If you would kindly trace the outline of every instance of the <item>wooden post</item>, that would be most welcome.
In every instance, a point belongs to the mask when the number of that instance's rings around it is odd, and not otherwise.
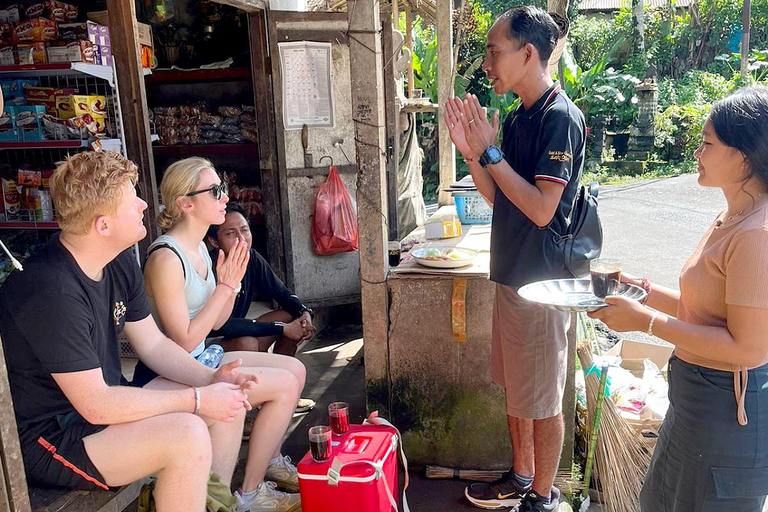
[[[278,161],[275,138],[275,119],[271,89],[271,63],[267,56],[269,52],[267,36],[266,10],[249,14],[251,66],[254,96],[254,103],[257,115],[259,150],[260,161],[258,165],[261,173],[264,210],[267,217],[267,252],[269,265],[276,271],[283,281],[286,281],[286,267],[284,250],[283,223],[280,195],[280,183],[278,175]]]
[[[392,17],[394,25],[394,30],[399,30],[400,9],[398,0],[392,0]],[[410,0],[405,0],[408,5]]]
[[[438,72],[438,98],[439,110],[438,117],[442,116],[447,102],[453,95],[453,55],[452,2],[446,1],[439,2],[437,4]],[[439,118],[438,123],[438,149],[439,183],[438,200],[440,205],[452,204],[451,194],[442,191],[453,183],[456,177],[455,166],[455,148],[451,140],[447,129]]]
[[[159,233],[155,220],[159,213],[158,206],[157,182],[151,145],[149,121],[143,70],[141,63],[137,24],[135,13],[135,2],[126,2],[122,0],[107,0],[111,40],[117,73],[117,83],[123,120],[123,126],[127,156],[139,166],[139,182],[143,198],[148,204],[144,219],[148,234],[140,243],[141,250],[144,254],[147,247]]]
[[[351,75],[352,112],[355,128],[358,174],[357,203],[358,212],[360,268],[366,383],[387,383],[388,373],[388,295],[386,279],[388,269],[386,247],[387,234],[385,229],[386,211],[385,147],[384,82],[382,65],[381,26],[378,0],[348,0],[350,63]]]
[[[398,197],[397,190],[400,150],[400,143],[399,110],[396,100],[395,61],[398,60],[394,57],[400,53],[393,48],[393,23],[387,15],[382,24],[382,35],[385,103],[387,154],[387,185],[388,207],[388,240],[399,240],[397,202]]]
[[[406,45],[413,56],[413,39],[412,35],[413,25],[412,27],[413,20],[412,9],[409,1],[407,2],[405,11],[406,21],[406,30],[405,39]],[[414,82],[413,60],[411,59],[408,64],[407,75],[407,98],[413,98]]]
[[[2,344],[0,342],[0,512],[29,512],[31,509],[17,429],[9,382],[6,367],[6,361]]]

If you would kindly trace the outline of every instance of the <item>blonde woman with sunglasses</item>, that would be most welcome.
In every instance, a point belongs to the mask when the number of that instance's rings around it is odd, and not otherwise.
[[[227,255],[219,254],[215,273],[203,240],[210,226],[223,223],[226,215],[227,189],[209,160],[193,157],[176,162],[166,170],[161,185],[161,196],[165,208],[157,220],[159,227],[166,232],[156,239],[149,248],[144,274],[147,293],[153,315],[164,333],[196,358],[204,351],[206,337],[210,331],[221,327],[230,316],[241,281],[247,268],[249,254],[246,241],[238,240]],[[294,358],[275,354],[247,352],[226,352],[221,363],[240,360],[245,371],[258,376],[259,384],[247,391],[251,405],[262,404],[251,431],[247,463],[242,487],[235,493],[239,511],[259,512],[264,511],[291,512],[300,510],[296,467],[279,453],[283,437],[291,419],[305,382],[306,371],[302,363]],[[140,385],[155,378],[154,371],[139,362],[134,377],[134,383]],[[277,486],[294,494],[277,491]]]

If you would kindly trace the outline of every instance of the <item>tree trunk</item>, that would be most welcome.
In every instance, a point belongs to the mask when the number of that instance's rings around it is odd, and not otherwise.
[[[632,0],[632,15],[634,54],[645,53],[644,30],[644,15],[643,10],[644,4],[644,0]]]
[[[547,0],[547,11],[551,13],[553,12],[567,18],[567,13],[569,5],[569,0]]]
[[[743,26],[741,46],[741,77],[746,79],[748,72],[749,59],[750,49],[750,24],[751,0],[744,0],[743,4],[742,21]]]

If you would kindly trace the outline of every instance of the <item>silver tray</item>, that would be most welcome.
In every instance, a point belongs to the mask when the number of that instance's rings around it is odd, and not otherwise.
[[[548,308],[562,311],[581,312],[591,312],[607,306],[604,300],[595,296],[592,291],[591,278],[583,278],[579,279],[561,279],[542,281],[529,284],[522,287],[518,290],[519,295],[526,300],[540,304]],[[617,295],[640,301],[646,296],[646,292],[640,287],[627,283],[620,283]]]

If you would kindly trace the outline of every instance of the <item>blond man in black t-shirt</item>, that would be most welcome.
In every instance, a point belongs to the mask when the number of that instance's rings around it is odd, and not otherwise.
[[[258,384],[256,376],[237,373],[238,360],[215,371],[190,358],[187,352],[161,333],[150,314],[140,269],[130,248],[147,234],[142,220],[147,204],[136,195],[137,166],[115,152],[84,152],[68,158],[58,167],[51,181],[52,196],[58,210],[62,232],[25,263],[25,271],[11,274],[0,291],[0,324],[28,482],[38,486],[93,490],[122,486],[152,474],[158,475],[154,493],[158,511],[204,511],[209,471],[215,471],[229,485],[237,458],[245,414],[250,407],[245,390]],[[131,387],[122,380],[117,335],[124,331],[139,357],[162,376],[143,388]]]
[[[478,190],[493,207],[490,277],[496,284],[492,332],[492,376],[506,391],[508,424],[513,446],[513,468],[499,480],[490,484],[471,484],[465,491],[466,498],[480,508],[516,507],[519,511],[547,511],[557,509],[559,492],[553,485],[563,441],[562,401],[567,365],[566,334],[569,323],[569,315],[526,302],[516,293],[519,287],[534,281],[564,276],[553,275],[545,240],[550,225],[562,232],[579,183],[584,158],[585,128],[583,115],[548,74],[548,62],[557,41],[567,29],[557,24],[550,15],[535,6],[511,8],[498,18],[488,35],[484,68],[496,94],[516,93],[521,104],[504,122],[502,148],[497,146],[500,119],[497,111],[490,121],[475,95],[467,94],[464,100],[454,98],[448,102],[444,119],[454,143],[467,163]]]

